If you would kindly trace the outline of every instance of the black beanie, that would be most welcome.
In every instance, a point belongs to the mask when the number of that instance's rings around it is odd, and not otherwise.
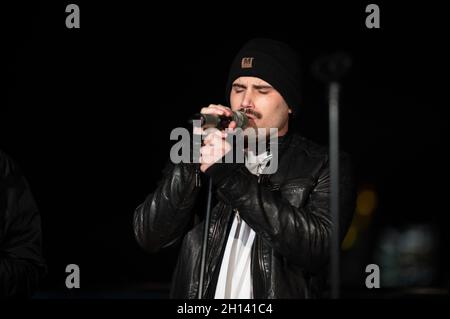
[[[282,96],[294,114],[297,113],[300,103],[300,69],[299,58],[295,51],[286,44],[275,40],[260,38],[255,38],[246,43],[238,53],[232,63],[228,79],[226,90],[226,95],[228,104],[233,82],[238,78],[242,76],[248,76],[257,77],[267,82],[275,88]]]

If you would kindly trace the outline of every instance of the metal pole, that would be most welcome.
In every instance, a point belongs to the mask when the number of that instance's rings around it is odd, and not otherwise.
[[[211,207],[212,187],[212,178],[209,178],[208,193],[206,212],[204,227],[202,247],[201,254],[200,273],[198,293],[198,299],[203,299],[203,293],[204,277],[206,262],[207,243],[210,220]]]
[[[338,299],[340,294],[340,266],[339,259],[340,255],[339,228],[339,89],[339,85],[336,81],[329,84],[329,124],[330,170],[330,190],[331,194],[330,201],[330,205],[332,225],[330,278],[331,278],[331,299]]]

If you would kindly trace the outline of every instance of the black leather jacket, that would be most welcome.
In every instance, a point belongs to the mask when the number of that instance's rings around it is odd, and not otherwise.
[[[45,262],[42,256],[42,246],[41,221],[37,207],[27,182],[18,167],[10,157],[0,150],[0,298],[30,297],[37,288],[46,270]]]
[[[220,266],[232,219],[233,209],[237,209],[244,220],[256,233],[252,251],[252,274],[254,298],[308,298],[319,297],[328,269],[327,264],[329,256],[331,233],[331,224],[329,206],[329,165],[327,150],[296,134],[288,134],[280,139],[278,169],[276,174],[255,176],[248,171],[244,164],[215,164],[205,172],[213,178],[217,203],[212,211],[208,240],[208,247],[204,285],[204,297],[213,299]],[[193,224],[193,209],[200,190],[195,183],[197,171],[195,164],[176,164],[169,164],[164,171],[164,176],[156,190],[136,209],[134,216],[134,230],[137,241],[146,251],[155,252],[183,239],[181,250],[173,278],[171,298],[197,298],[202,238],[203,222]],[[348,228],[354,209],[354,190],[348,158],[344,155],[340,159],[341,166],[340,179],[340,194],[341,216],[340,220],[341,238]]]

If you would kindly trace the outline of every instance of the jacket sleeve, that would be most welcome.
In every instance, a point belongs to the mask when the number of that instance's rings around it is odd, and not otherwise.
[[[249,172],[243,164],[214,164],[205,172],[212,177],[217,189],[217,195],[223,200],[239,211],[241,217],[276,251],[292,262],[297,264],[313,273],[318,271],[328,262],[332,228],[329,203],[330,199],[330,181],[328,160],[326,159],[318,173],[317,180],[304,205],[298,208],[292,205],[283,197],[281,192],[273,191],[258,182],[258,178]],[[341,231],[340,238],[345,234],[353,213],[354,194],[349,162],[346,157],[342,157],[341,161],[340,182],[340,226]]]
[[[183,236],[193,217],[192,213],[199,189],[196,185],[196,179],[199,178],[198,164],[186,163],[173,164],[170,160],[163,172],[163,177],[160,181],[155,191],[148,196],[142,204],[137,207],[134,214],[133,225],[135,237],[141,247],[150,252],[155,252],[174,243]]]
[[[0,297],[28,297],[32,295],[37,288],[46,270],[45,262],[42,256],[42,246],[41,221],[37,207],[30,190],[29,185],[9,158],[6,163],[4,154],[0,154],[3,158],[0,186],[0,200],[1,204],[0,211]]]

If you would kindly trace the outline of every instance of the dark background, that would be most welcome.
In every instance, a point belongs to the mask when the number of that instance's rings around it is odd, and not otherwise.
[[[412,227],[424,227],[430,243],[420,264],[400,261],[393,278],[384,282],[381,265],[382,294],[403,293],[420,287],[423,293],[442,293],[448,286],[448,5],[445,1],[413,5],[409,2],[380,3],[381,29],[367,29],[365,6],[372,2],[322,2],[315,5],[250,2],[232,2],[222,5],[181,5],[173,3],[164,7],[151,3],[124,1],[120,2],[76,1],[81,11],[81,29],[66,29],[66,1],[47,3],[19,3],[2,5],[3,37],[2,79],[6,89],[1,98],[0,123],[0,147],[19,163],[29,181],[42,216],[45,255],[50,270],[37,296],[106,296],[133,297],[135,293],[156,297],[166,296],[177,253],[177,247],[152,255],[146,254],[135,242],[131,225],[134,210],[155,187],[170,150],[169,134],[173,128],[184,125],[189,116],[210,103],[225,103],[224,88],[229,65],[237,50],[249,39],[258,35],[286,41],[300,52],[303,66],[303,104],[298,122],[302,134],[321,144],[328,143],[328,113],[325,86],[311,75],[311,65],[321,55],[339,50],[349,53],[354,61],[351,71],[342,83],[341,110],[341,147],[353,156],[359,190],[369,189],[376,197],[376,204],[370,215],[354,220],[358,235],[343,254],[342,273],[344,296],[376,296],[381,293],[365,289],[365,265],[386,260],[379,256],[380,242],[393,242],[382,235],[388,229],[394,230],[409,243],[406,233]],[[73,262],[81,268],[81,290],[70,291],[65,288],[65,267]],[[429,274],[414,281],[396,280],[412,272]]]

